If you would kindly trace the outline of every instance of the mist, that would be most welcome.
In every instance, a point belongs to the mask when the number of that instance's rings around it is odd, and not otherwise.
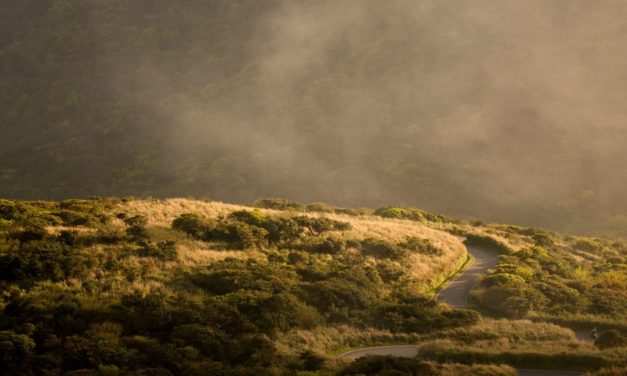
[[[185,2],[174,5],[149,0],[132,6],[135,11],[116,14],[120,35],[131,29],[134,41],[127,53],[105,43],[94,46],[103,87],[112,99],[133,94],[141,115],[131,123],[135,137],[154,140],[150,146],[119,160],[120,165],[144,166],[144,172],[117,177],[118,181],[142,180],[142,184],[111,184],[105,178],[89,192],[120,195],[193,196],[246,203],[264,197],[283,197],[303,202],[322,201],[349,206],[407,205],[465,217],[585,231],[626,213],[627,101],[627,4],[623,1],[454,1],[337,1]],[[87,24],[97,39],[111,38],[116,28],[103,21],[102,5],[93,5],[87,12]],[[68,189],[55,192],[57,196],[85,193]]]

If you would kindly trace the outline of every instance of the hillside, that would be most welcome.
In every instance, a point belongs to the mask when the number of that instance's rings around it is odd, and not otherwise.
[[[572,232],[627,236],[625,178],[625,76],[625,3],[605,0],[599,5],[582,0],[564,2],[426,1],[335,1],[239,0],[223,1],[101,0],[5,0],[0,18],[0,196],[21,199],[61,199],[96,196],[170,197],[187,195],[241,203],[275,195],[305,202],[321,200],[347,206],[380,206],[391,203],[425,208],[453,215],[552,228]]]
[[[505,365],[586,370],[626,366],[627,252],[624,242],[568,236],[538,229],[460,221],[422,210],[388,207],[375,210],[338,208],[319,203],[306,206],[284,200],[260,200],[255,207],[187,199],[143,200],[111,198],[54,202],[0,200],[0,370],[3,374],[142,375],[200,375],[359,374],[382,366],[440,375],[512,374],[513,369]],[[463,241],[501,253],[498,265],[473,292],[473,310],[452,309],[433,300],[434,292],[468,262]],[[388,343],[421,344],[420,360],[380,362],[374,359],[347,364],[335,356],[345,349]],[[577,340],[572,329],[588,329],[596,325],[602,337],[595,343]],[[491,365],[462,365],[483,362]]]

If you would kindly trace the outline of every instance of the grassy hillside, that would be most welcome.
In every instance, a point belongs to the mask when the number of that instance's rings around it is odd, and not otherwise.
[[[185,199],[152,200],[94,199],[55,202],[0,201],[0,343],[1,347],[0,369],[5,374],[60,374],[67,371],[74,375],[219,374],[229,375],[298,374],[356,374],[379,369],[429,370],[435,375],[496,372],[508,376],[513,370],[501,364],[588,369],[625,365],[625,251],[623,243],[571,237],[520,227],[472,224],[423,211],[389,207],[376,210],[335,208],[324,204],[300,205],[282,200],[261,200],[255,207]],[[500,265],[476,292],[476,304],[482,310],[507,319],[481,319],[475,311],[451,309],[432,300],[434,288],[462,265],[467,256],[460,236],[504,251]],[[406,361],[371,359],[347,365],[334,356],[346,348],[389,343],[423,343],[422,360]],[[598,325],[604,340],[597,344],[578,341],[570,329],[576,319],[583,326]],[[494,364],[488,368],[460,364],[476,362]]]

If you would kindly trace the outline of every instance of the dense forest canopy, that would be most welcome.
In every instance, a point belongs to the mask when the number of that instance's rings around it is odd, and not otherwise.
[[[569,231],[627,233],[626,153],[627,83],[625,2],[572,0],[551,1],[356,1],[157,0],[5,0],[0,15],[0,197],[52,199],[98,195],[175,196],[187,195],[239,202],[279,196],[305,202],[325,201],[354,206],[378,206],[395,203],[459,215],[551,227]]]

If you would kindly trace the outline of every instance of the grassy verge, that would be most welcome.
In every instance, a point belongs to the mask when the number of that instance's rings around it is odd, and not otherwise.
[[[427,345],[420,348],[420,359],[442,362],[452,362],[464,364],[475,364],[479,363],[490,364],[507,364],[519,368],[530,368],[564,370],[591,371],[605,367],[621,365],[622,361],[618,358],[607,354],[591,352],[587,353],[566,351],[553,353],[549,353],[534,351],[509,351],[499,352],[481,349],[452,349],[445,346]]]
[[[562,316],[557,316],[535,312],[532,312],[527,315],[529,319],[536,322],[547,322],[570,328],[574,330],[590,330],[591,327],[595,327],[600,330],[616,329],[624,333],[627,333],[627,323],[624,321],[616,318],[590,314],[566,314]]]

